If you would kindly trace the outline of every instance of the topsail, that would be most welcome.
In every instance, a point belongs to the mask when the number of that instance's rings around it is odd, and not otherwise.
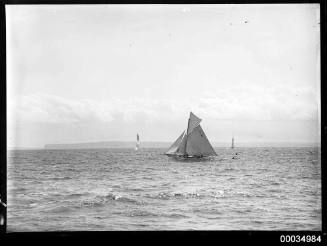
[[[188,124],[187,134],[191,133],[200,123],[202,120],[195,115],[191,112],[190,111],[190,116]]]
[[[217,155],[214,150],[203,130],[200,124],[202,120],[195,115],[191,111],[188,123],[187,130],[183,132],[171,146],[166,153],[167,155],[172,156],[194,157],[198,157],[209,156]]]

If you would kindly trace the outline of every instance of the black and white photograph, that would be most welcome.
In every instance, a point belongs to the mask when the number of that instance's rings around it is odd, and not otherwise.
[[[321,81],[320,4],[72,4],[6,5],[6,51],[7,193],[6,206],[6,232],[102,231],[322,231],[321,169]]]

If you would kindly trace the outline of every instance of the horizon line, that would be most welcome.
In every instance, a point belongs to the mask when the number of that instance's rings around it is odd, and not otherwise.
[[[298,145],[302,145],[301,147],[321,147],[321,141],[286,141],[244,141],[242,142],[237,142],[236,148],[239,147],[262,147],[260,146],[250,146],[253,145],[266,145],[264,147],[292,147],[294,146],[286,146],[284,145],[295,145],[294,147],[299,147]],[[12,149],[47,149],[46,146],[52,147],[63,145],[61,146],[68,147],[71,145],[83,145],[88,144],[111,143],[126,143],[133,144],[136,142],[134,141],[113,140],[111,141],[102,141],[86,142],[64,143],[55,143],[45,144],[42,146],[7,146],[7,150]],[[224,147],[230,147],[230,142],[222,141],[211,141],[213,147],[219,147],[217,148]],[[140,144],[144,143],[149,144],[149,143],[170,144],[173,142],[169,141],[144,141]],[[156,146],[154,147],[144,147],[147,148],[162,148],[162,146]],[[124,148],[130,148],[127,146],[116,147],[116,148]],[[225,146],[214,146],[218,144],[219,145],[227,145]],[[102,147],[105,148],[115,148],[110,146],[108,147]],[[284,146],[277,146],[280,144]],[[247,144],[249,146],[243,146]],[[268,145],[274,145],[272,146],[266,146]]]

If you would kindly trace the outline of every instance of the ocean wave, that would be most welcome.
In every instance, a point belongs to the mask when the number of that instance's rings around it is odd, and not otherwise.
[[[91,194],[89,192],[85,192],[83,193],[74,193],[65,195],[66,198],[77,198]]]
[[[8,187],[8,191],[9,193],[14,192],[12,193],[16,192],[20,192],[27,191],[27,189],[22,187],[14,187],[16,188],[11,188],[9,189]]]
[[[232,171],[237,171],[239,170],[234,168],[228,167],[227,167],[222,170],[221,171],[221,172]]]
[[[269,189],[266,191],[273,193],[278,193],[282,191],[278,189],[277,189]]]
[[[64,177],[56,177],[48,178],[51,180],[68,180],[73,178],[71,177],[66,176]]]
[[[233,192],[229,192],[228,196],[229,195],[233,197],[243,197],[247,198],[254,197],[261,197],[263,196],[257,193],[253,193],[244,191],[235,191]]]
[[[50,209],[45,212],[49,213],[66,213],[72,211],[72,210],[73,209],[68,206],[60,205],[62,206],[58,206],[54,208]]]
[[[217,190],[219,191],[207,192],[196,191],[190,192],[161,192],[157,194],[147,196],[150,198],[166,200],[173,199],[192,199],[215,198],[220,198],[225,197],[225,192],[222,190]]]
[[[207,208],[203,207],[205,208],[199,207],[201,208],[197,208],[192,210],[194,214],[195,213],[204,214],[209,215],[207,214],[212,215],[219,215],[224,213],[219,210],[220,209],[214,208]]]
[[[224,190],[220,190],[212,192],[211,191],[211,195],[215,198],[221,198],[226,196],[226,194]]]
[[[93,198],[82,200],[80,203],[80,207],[92,207],[103,206],[108,203],[113,202],[129,203],[134,204],[144,204],[144,202],[142,201],[140,201],[130,197],[127,197],[126,195],[111,193],[113,192],[110,192],[104,195],[97,195]]]
[[[126,191],[133,191],[131,192],[136,191],[134,192],[144,191],[144,189],[140,188],[125,188]]]
[[[256,212],[256,209],[253,207],[242,207],[238,205],[233,208],[235,213],[240,214],[247,214]]]
[[[175,192],[171,193],[162,192],[156,195],[155,194],[155,198],[163,199],[178,198],[199,198],[200,196],[200,194],[198,192],[184,193]]]
[[[189,218],[190,217],[184,214],[176,213],[158,213],[142,210],[136,210],[138,211],[133,211],[130,213],[129,214],[130,217],[156,217],[154,218],[160,217],[176,219],[187,218]]]
[[[184,214],[174,213],[170,213],[172,214],[160,214],[161,217],[172,218],[188,218],[190,217]]]
[[[150,212],[149,211],[145,211],[141,210],[143,211],[133,211],[128,214],[128,216],[133,217],[159,217],[159,214]]]
[[[280,185],[280,183],[276,181],[271,181],[270,184],[275,186]]]
[[[143,179],[148,180],[155,180],[155,178],[150,176],[144,176]]]
[[[92,200],[85,200],[81,201],[78,207],[98,207],[105,206],[103,205],[107,202],[103,200],[94,200],[90,199]]]
[[[40,204],[39,203],[35,202],[33,203],[29,203],[29,207],[36,207]]]
[[[133,203],[141,203],[141,202],[135,199],[128,197],[125,196],[120,194],[108,193],[105,197],[106,199],[118,201],[122,202]]]

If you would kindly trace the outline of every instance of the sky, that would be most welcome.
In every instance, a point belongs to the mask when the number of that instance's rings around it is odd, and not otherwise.
[[[222,5],[17,5],[6,5],[7,46],[7,147],[42,147],[46,144],[103,141],[134,141],[138,132],[142,141],[174,141],[186,127],[190,111],[202,119],[201,125],[210,141],[230,142],[233,134],[236,142],[320,142],[320,33],[319,4],[233,5]]]

